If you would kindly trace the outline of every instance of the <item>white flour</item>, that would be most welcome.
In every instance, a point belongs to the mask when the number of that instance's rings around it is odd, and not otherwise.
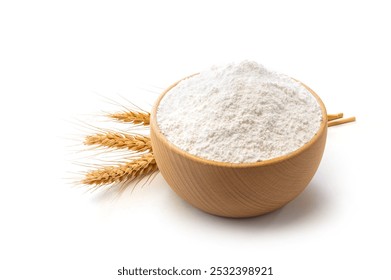
[[[214,67],[188,79],[182,81],[167,93],[161,101],[157,113],[157,122],[160,129],[167,139],[181,149],[189,153],[206,159],[223,162],[240,163],[259,162],[291,153],[307,143],[319,130],[322,118],[321,108],[312,94],[301,85],[287,76],[270,71],[255,62],[244,61],[238,64],[231,64],[219,67]]]

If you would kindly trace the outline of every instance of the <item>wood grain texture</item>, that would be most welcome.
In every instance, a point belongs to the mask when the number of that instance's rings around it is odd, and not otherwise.
[[[208,213],[220,216],[236,218],[258,216],[275,210],[283,206],[300,194],[308,184],[314,175],[322,158],[327,136],[327,113],[324,105],[320,98],[309,88],[303,84],[316,98],[322,109],[323,120],[320,129],[310,142],[294,152],[284,156],[257,163],[224,163],[203,159],[192,155],[171,144],[160,131],[156,119],[156,114],[160,101],[169,90],[175,86],[177,82],[162,93],[154,105],[151,115],[151,137],[152,145],[157,164],[161,173],[172,189],[182,198],[194,206]]]

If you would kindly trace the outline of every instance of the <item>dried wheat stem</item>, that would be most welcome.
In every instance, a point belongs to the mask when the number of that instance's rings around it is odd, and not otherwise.
[[[126,112],[122,112],[110,114],[108,116],[119,121],[125,122],[129,122],[135,124],[149,125],[150,123],[150,113],[146,112],[130,111],[124,111]]]
[[[150,138],[142,135],[133,135],[124,133],[112,132],[105,133],[101,133],[93,135],[90,135],[85,138],[84,145],[97,145],[106,147],[123,149],[127,149],[140,152],[147,151],[151,151],[152,149],[151,142]]]
[[[347,118],[339,119],[331,121],[330,121],[327,123],[329,127],[342,124],[356,121],[356,118],[354,117],[351,117]]]
[[[329,121],[341,118],[343,117],[343,113],[339,113],[335,114],[328,114],[327,117],[328,121]]]
[[[116,166],[110,166],[88,172],[85,176],[86,177],[82,180],[82,184],[99,186],[103,185],[124,182],[130,182],[137,178],[141,178],[148,174],[155,172],[158,168],[154,157],[152,153],[149,153],[144,155],[139,158],[124,164],[120,164]]]

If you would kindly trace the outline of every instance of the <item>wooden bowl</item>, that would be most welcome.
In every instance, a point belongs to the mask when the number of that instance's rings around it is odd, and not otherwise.
[[[160,95],[153,108],[151,115],[151,138],[154,155],[161,173],[172,189],[183,199],[194,206],[208,213],[220,216],[236,218],[258,216],[275,210],[285,205],[301,193],[309,183],[316,171],[321,160],[325,146],[327,131],[327,115],[325,106],[315,92],[303,84],[317,100],[321,108],[323,119],[319,130],[309,142],[297,150],[287,155],[256,163],[225,163],[204,159],[190,154],[173,145],[160,131],[156,118],[157,109],[164,95],[179,83],[179,81],[168,88]]]

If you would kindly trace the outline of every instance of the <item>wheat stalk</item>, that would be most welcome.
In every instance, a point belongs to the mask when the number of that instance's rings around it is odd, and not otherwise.
[[[95,145],[113,148],[126,149],[139,152],[150,151],[152,150],[151,142],[150,138],[142,135],[133,135],[124,133],[112,132],[108,132],[104,133],[101,133],[93,135],[86,136],[84,143],[86,145]]]
[[[337,119],[330,121],[327,123],[329,127],[342,124],[351,122],[355,122],[356,120],[356,118],[354,117],[351,117],[347,118],[343,118]]]
[[[109,117],[117,120],[123,122],[129,122],[135,124],[149,125],[150,123],[150,113],[146,112],[130,111],[131,110],[128,111],[110,114],[108,115]]]
[[[116,166],[110,166],[95,170],[86,173],[84,179],[82,180],[82,184],[99,186],[107,184],[109,185],[115,183],[126,182],[130,182],[137,178],[141,178],[148,174],[155,172],[158,168],[154,157],[152,153],[149,153],[144,155],[139,158],[124,164],[120,164]]]

